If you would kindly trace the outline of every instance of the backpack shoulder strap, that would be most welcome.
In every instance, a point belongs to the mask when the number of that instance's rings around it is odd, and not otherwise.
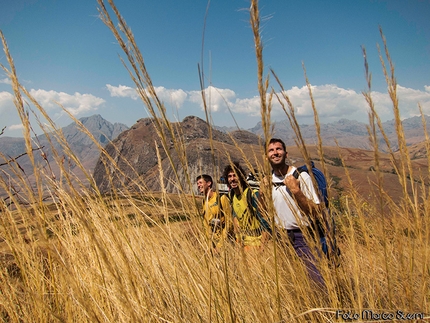
[[[232,200],[230,196],[230,193],[226,193],[224,194],[219,194],[219,199],[218,203],[221,211],[222,211],[223,205],[223,200],[226,199],[227,199],[228,202],[231,206]]]
[[[231,192],[226,193],[221,195],[224,196],[229,202],[230,204],[231,202],[231,198],[232,200],[231,196]]]
[[[259,192],[257,191],[259,190],[253,190],[250,188],[248,188],[247,197],[247,201],[251,214],[251,216],[256,217],[260,223],[263,229],[271,234],[272,232],[270,225],[263,217],[260,213],[258,209],[257,201]]]
[[[217,196],[216,199],[219,211],[217,215],[217,217],[220,217],[221,215],[222,210],[222,206],[221,199],[222,197],[219,192],[217,192]]]
[[[246,196],[248,208],[250,208],[251,211],[253,216],[254,216],[256,208],[255,199],[253,197],[253,193],[252,189],[248,187],[246,190]]]
[[[317,186],[316,188],[321,196],[321,202],[324,202],[325,205],[328,209],[329,205],[328,195],[327,188],[327,181],[324,174],[323,173],[320,169],[316,168],[313,161],[311,161],[311,168],[312,174],[315,179]],[[309,173],[309,172],[307,167],[306,164],[298,168],[299,172],[307,171],[305,172]]]
[[[230,202],[232,202],[234,194],[234,190],[232,189],[227,193],[228,199],[229,197]]]
[[[309,173],[308,169],[306,164],[303,165],[299,167],[297,167],[297,171],[300,173],[304,172]],[[312,167],[314,167],[313,161],[310,163],[312,163]]]

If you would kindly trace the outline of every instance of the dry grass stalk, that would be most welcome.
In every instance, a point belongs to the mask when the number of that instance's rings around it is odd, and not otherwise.
[[[429,218],[428,189],[424,184],[421,190],[408,190],[408,174],[412,175],[407,156],[400,156],[399,181],[404,193],[403,199],[394,205],[382,188],[383,175],[379,176],[375,185],[378,195],[370,201],[359,194],[341,153],[341,159],[350,188],[344,195],[343,209],[335,210],[339,231],[338,240],[343,251],[342,266],[334,268],[323,258],[318,265],[327,283],[327,295],[323,296],[315,292],[302,265],[287,243],[273,245],[262,253],[246,254],[229,243],[218,257],[208,252],[208,242],[200,227],[195,196],[186,194],[183,183],[178,183],[178,193],[148,192],[143,181],[135,181],[135,192],[125,186],[113,190],[112,195],[104,196],[98,193],[89,174],[86,183],[79,182],[67,171],[58,153],[55,162],[60,164],[65,182],[42,171],[34,164],[37,182],[36,192],[32,189],[20,171],[16,169],[16,184],[21,189],[20,193],[33,207],[22,205],[4,179],[0,183],[16,203],[15,209],[1,200],[0,235],[2,239],[0,320],[12,322],[28,321],[99,322],[159,321],[164,322],[269,322],[285,321],[298,322],[333,322],[337,310],[360,312],[364,309],[392,312],[396,310],[411,313],[429,313],[428,295],[430,281],[429,266],[430,222]],[[172,127],[156,94],[130,30],[110,0],[109,4],[119,22],[119,28],[115,27],[103,2],[99,1],[102,16],[122,47],[131,67],[129,71],[141,97],[153,117],[162,147],[166,150],[167,138],[180,132]],[[259,88],[266,141],[273,131],[270,121],[272,91],[268,94],[268,78],[263,82],[263,56],[259,27],[258,1],[252,1],[250,13],[256,48]],[[25,126],[27,150],[31,149],[31,125],[25,111],[21,92],[25,94],[43,117],[50,121],[45,111],[23,88],[16,77],[15,67],[11,65],[8,75],[13,81],[18,111]],[[370,94],[371,76],[367,73],[368,91],[364,94],[371,111],[369,133],[375,149],[374,162],[378,165],[377,127],[384,133]],[[301,136],[293,104],[281,93],[284,110],[297,134],[297,142],[304,156],[308,156],[306,144]],[[183,168],[188,164],[184,144],[179,134],[174,143]],[[65,155],[80,164],[59,131],[54,131],[51,136],[62,143]],[[312,102],[319,141],[318,153],[323,156],[323,146],[319,134],[317,109],[305,71],[305,76]],[[243,152],[243,164],[254,165],[256,157]],[[390,90],[395,112],[399,110],[394,85]],[[46,193],[56,198],[56,204],[47,204],[42,200]],[[387,81],[395,85],[393,68]],[[261,167],[266,175],[270,172],[267,164]],[[13,62],[6,48],[9,64]],[[81,130],[91,136],[81,124]],[[427,156],[430,145],[427,136]],[[402,134],[398,134],[399,142],[403,140]],[[400,152],[408,154],[404,146]],[[403,131],[399,123],[397,132]],[[285,93],[274,72],[278,84]]]

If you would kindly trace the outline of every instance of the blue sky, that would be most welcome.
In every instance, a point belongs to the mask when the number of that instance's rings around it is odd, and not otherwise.
[[[366,87],[361,46],[366,48],[373,79],[373,93],[377,108],[383,121],[393,119],[393,114],[377,50],[377,44],[382,45],[378,27],[382,27],[395,68],[402,118],[418,115],[418,101],[426,114],[430,114],[430,1],[376,0],[337,1],[301,0],[260,0],[265,73],[271,68],[276,72],[296,109],[300,123],[309,124],[313,119],[310,100],[306,86],[302,66],[303,61],[312,87],[316,106],[322,122],[329,122],[344,118],[367,122],[367,107],[361,93]],[[204,118],[201,103],[199,79],[197,67],[203,55],[203,66],[206,76],[205,84],[210,87],[212,119],[217,126],[231,126],[235,123],[228,112],[227,103],[240,127],[247,129],[256,125],[260,118],[255,55],[252,31],[249,24],[249,0],[212,0],[209,6],[203,47],[202,38],[207,1],[147,0],[116,0],[116,5],[132,30],[154,84],[173,121],[193,114]],[[139,119],[148,116],[145,107],[136,97],[132,82],[118,56],[124,56],[110,31],[98,17],[97,0],[0,0],[0,28],[6,39],[21,82],[44,107],[60,127],[72,122],[55,102],[59,102],[79,118],[99,113],[110,122],[120,122],[131,126]],[[0,75],[0,128],[7,126],[4,136],[20,136],[22,132],[13,103],[11,85],[2,69]],[[282,120],[287,118],[275,101],[272,118]],[[8,67],[5,55],[0,52],[0,63]],[[279,88],[271,77],[271,84],[277,92]]]

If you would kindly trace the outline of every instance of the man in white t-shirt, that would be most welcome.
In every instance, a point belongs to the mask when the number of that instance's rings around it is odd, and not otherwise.
[[[287,153],[285,143],[280,139],[272,138],[269,143],[266,149],[266,155],[272,167],[272,197],[276,213],[275,216],[275,221],[278,227],[288,235],[289,239],[297,254],[304,262],[311,278],[321,286],[325,285],[322,277],[315,264],[315,259],[305,239],[303,233],[311,224],[311,220],[315,219],[320,209],[320,201],[309,174],[305,172],[299,173],[295,167],[286,164]]]

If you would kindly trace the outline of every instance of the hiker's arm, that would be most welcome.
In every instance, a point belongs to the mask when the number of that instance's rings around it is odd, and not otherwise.
[[[316,219],[318,215],[321,211],[320,210],[320,205],[309,199],[306,196],[300,187],[300,180],[291,175],[285,177],[284,183],[288,188],[292,194],[301,210],[306,214],[311,217],[312,220]]]

